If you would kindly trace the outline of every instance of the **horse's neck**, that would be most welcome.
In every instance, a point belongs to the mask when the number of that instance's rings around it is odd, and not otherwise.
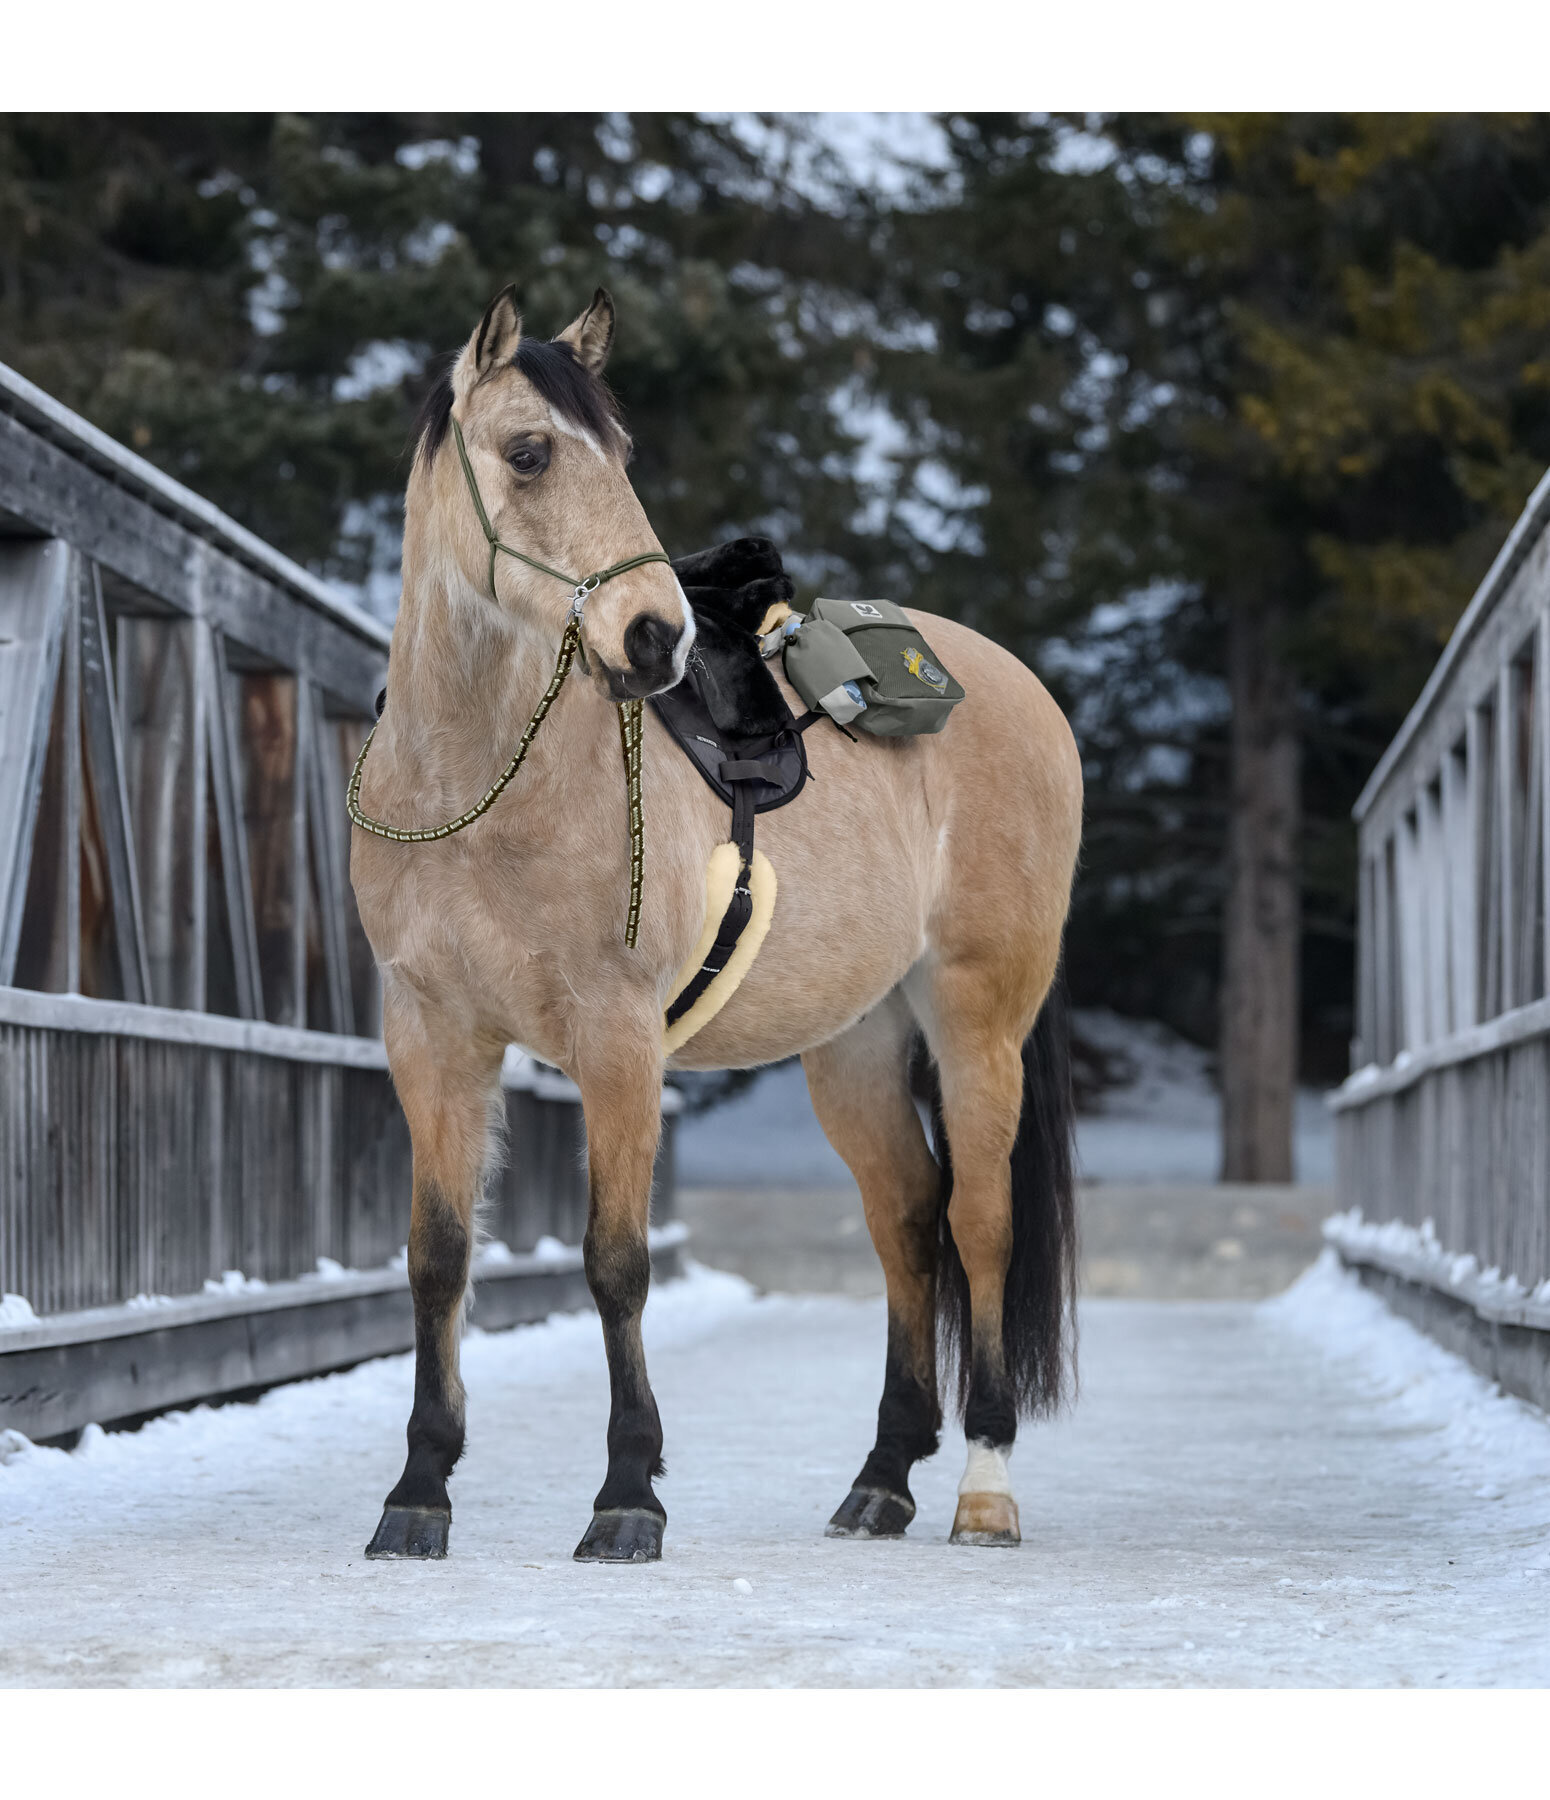
[[[460,809],[475,800],[512,753],[553,676],[557,647],[511,625],[478,599],[431,583],[406,590],[394,632],[389,677],[394,757],[402,780],[413,781],[421,794]],[[598,710],[586,705],[585,678],[575,669],[566,686],[578,688],[570,706],[558,702],[536,736],[517,779],[530,799],[564,778],[568,787],[586,780],[593,761],[581,714]]]

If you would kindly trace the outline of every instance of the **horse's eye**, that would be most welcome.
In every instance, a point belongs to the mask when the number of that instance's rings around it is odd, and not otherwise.
[[[549,454],[547,446],[541,442],[525,441],[514,446],[508,451],[506,460],[515,473],[522,476],[535,476],[548,466]]]

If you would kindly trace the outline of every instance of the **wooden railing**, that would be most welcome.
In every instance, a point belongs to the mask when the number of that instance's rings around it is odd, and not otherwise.
[[[1343,1206],[1360,1208],[1366,1220],[1429,1228],[1437,1258],[1467,1257],[1528,1293],[1550,1276],[1550,801],[1550,481],[1545,478],[1461,620],[1427,687],[1359,799],[1359,894],[1357,1023],[1352,1075],[1333,1099],[1337,1120],[1337,1188]]]
[[[320,1368],[410,1342],[407,1288],[395,1260],[408,1234],[409,1144],[382,1050],[377,973],[349,891],[345,781],[386,675],[387,628],[0,364],[0,1290],[20,1297],[0,1331],[0,1424],[38,1432]],[[535,1294],[585,1299],[578,1252],[523,1257],[547,1238],[575,1247],[585,1226],[586,1186],[580,1097],[568,1082],[512,1051],[503,1077],[510,1162],[492,1184],[483,1228],[513,1254],[479,1265],[502,1296],[487,1303],[486,1322],[509,1322],[551,1302],[516,1296],[516,1275],[544,1274]],[[269,1284],[267,1336],[247,1320],[238,1354],[227,1337],[255,1282]],[[672,1212],[670,1124],[658,1169],[656,1217]],[[356,1283],[312,1289],[320,1263]]]

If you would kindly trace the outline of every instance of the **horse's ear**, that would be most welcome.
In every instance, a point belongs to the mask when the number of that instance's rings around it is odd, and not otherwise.
[[[453,373],[454,390],[461,398],[488,373],[511,362],[522,334],[522,318],[517,308],[515,287],[509,284],[492,299],[478,327],[468,341],[459,357]]]
[[[568,344],[581,364],[594,376],[601,373],[609,355],[615,331],[615,309],[610,293],[600,286],[587,309],[562,332],[556,341]]]

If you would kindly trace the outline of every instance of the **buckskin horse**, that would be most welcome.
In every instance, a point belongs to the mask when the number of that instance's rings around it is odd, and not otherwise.
[[[1075,1259],[1069,1055],[1058,962],[1081,826],[1082,773],[1067,721],[1034,674],[1006,651],[952,620],[913,615],[968,693],[941,734],[883,742],[824,725],[807,734],[813,779],[798,803],[767,814],[759,837],[779,886],[763,947],[726,1003],[673,1055],[664,1050],[664,1003],[707,928],[706,864],[726,835],[726,809],[655,718],[634,707],[638,788],[621,779],[620,722],[633,703],[679,683],[694,641],[694,616],[626,475],[631,442],[601,377],[615,329],[606,291],[552,342],[525,336],[512,288],[498,295],[426,403],[407,487],[401,605],[392,638],[390,694],[351,802],[386,827],[353,832],[351,879],[382,976],[385,1043],[414,1148],[408,1262],[417,1343],[407,1459],[367,1554],[444,1556],[451,1514],[448,1481],[465,1443],[459,1341],[504,1046],[514,1041],[570,1076],[582,1094],[590,1174],[584,1269],[602,1321],[611,1388],[606,1474],[576,1558],[639,1562],[659,1557],[666,1513],[653,1488],[664,1441],[640,1333],[649,1280],[648,1209],[665,1071],[753,1067],[800,1054],[820,1125],[855,1177],[886,1280],[888,1335],[876,1441],[828,1529],[832,1536],[898,1536],[914,1517],[910,1467],[937,1449],[944,1390],[957,1398],[969,1447],[951,1538],[959,1544],[1017,1544],[1020,1525],[1007,1467],[1018,1421],[1057,1406],[1069,1384]],[[935,1155],[911,1095],[911,1052],[923,1037],[937,1080]],[[643,837],[648,852],[638,918],[626,918],[633,849]],[[520,737],[517,785],[488,806],[492,776]],[[569,645],[581,667],[562,692]]]

